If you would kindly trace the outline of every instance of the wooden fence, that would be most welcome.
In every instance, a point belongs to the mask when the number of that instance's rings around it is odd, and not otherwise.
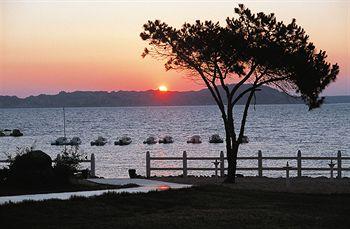
[[[341,151],[338,152],[336,157],[326,157],[304,156],[301,155],[301,151],[299,150],[296,157],[276,157],[268,156],[263,158],[262,153],[259,149],[257,157],[238,157],[237,159],[238,161],[247,160],[257,160],[257,167],[237,167],[237,171],[257,171],[257,175],[262,178],[263,174],[263,171],[285,171],[287,179],[289,176],[289,171],[296,170],[297,172],[297,177],[302,177],[302,171],[330,171],[330,177],[333,178],[333,172],[336,171],[337,173],[337,178],[342,178],[342,171],[350,171],[350,168],[346,168],[342,167],[342,162],[345,160],[350,160],[350,157],[341,157]],[[225,166],[225,160],[227,159],[224,155],[222,150],[219,157],[188,157],[185,150],[182,157],[151,157],[150,153],[148,150],[146,153],[146,176],[149,177],[151,176],[151,171],[159,171],[163,170],[172,171],[182,171],[185,178],[188,174],[188,171],[214,171],[217,176],[219,171],[221,177],[225,176],[225,170],[228,170]],[[151,167],[151,161],[165,161],[163,160],[172,161],[182,161],[182,167]],[[194,161],[198,160],[208,160],[213,162],[214,166],[210,168],[206,167],[188,167],[187,164],[188,161]],[[311,160],[318,161],[322,160],[325,161],[329,161],[328,167],[302,167],[302,161],[313,161]],[[278,167],[263,167],[263,160],[287,160],[286,166]],[[296,161],[296,168],[289,165],[290,159]],[[333,163],[334,160],[337,163]]]
[[[91,176],[95,176],[95,155],[92,153],[90,157],[90,159],[82,160],[77,161],[80,163],[90,163],[90,170]],[[8,160],[0,160],[0,163],[9,163],[12,161]],[[57,160],[55,159],[51,161],[53,162],[51,163],[53,163]],[[56,156],[59,157],[59,155]]]

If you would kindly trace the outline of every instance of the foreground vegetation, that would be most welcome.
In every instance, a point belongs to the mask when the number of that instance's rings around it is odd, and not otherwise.
[[[40,150],[35,150],[34,147],[25,147],[23,148],[19,148],[14,156],[8,154],[9,165],[8,167],[0,168],[0,196],[12,195],[31,194],[58,192],[65,192],[82,191],[103,189],[122,188],[117,186],[100,185],[85,181],[82,179],[90,177],[90,172],[87,170],[80,170],[79,162],[82,158],[82,155],[79,151],[79,147],[73,147],[70,149],[64,148],[60,156],[53,161],[49,155]]]
[[[189,189],[164,191],[165,192],[153,192],[145,194],[106,194],[101,196],[90,198],[77,197],[70,200],[52,200],[41,202],[26,202],[18,204],[8,204],[0,206],[0,218],[4,219],[1,224],[5,228],[129,228],[350,228],[350,194],[317,195],[267,192],[257,191],[237,190],[222,186],[200,186]]]

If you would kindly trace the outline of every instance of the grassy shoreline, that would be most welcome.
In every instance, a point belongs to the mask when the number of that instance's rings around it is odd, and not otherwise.
[[[242,190],[252,190],[276,192],[302,193],[319,194],[346,193],[350,194],[350,178],[332,179],[324,177],[293,177],[286,180],[286,178],[278,178],[260,177],[248,176],[246,177],[240,177],[236,178],[236,184],[224,184],[224,185],[233,189]],[[197,185],[211,185],[220,184],[224,182],[224,178],[218,177],[219,178],[204,176],[189,176],[185,177],[179,176],[166,176],[164,177],[152,177],[151,179],[168,182]]]
[[[88,197],[74,197],[68,200],[25,201],[20,203],[8,203],[0,206],[0,218],[5,220],[0,225],[9,228],[133,228],[224,228],[350,228],[350,179],[345,179],[310,178],[306,177],[290,179],[290,186],[286,188],[286,180],[282,178],[270,178],[246,177],[237,179],[237,184],[221,184],[222,180],[211,177],[190,177],[157,177],[153,179],[171,182],[193,184],[193,188],[166,191],[134,194],[127,194],[107,193],[100,196]],[[90,186],[91,190],[96,190],[107,187],[89,182],[82,184]]]
[[[0,218],[6,219],[1,225],[7,228],[133,228],[350,228],[350,194],[308,194],[241,190],[237,190],[221,185],[205,185],[186,189],[138,194],[120,194],[110,193],[90,198],[78,197],[68,200],[51,200],[36,202],[29,201],[16,204],[6,204],[0,206]]]

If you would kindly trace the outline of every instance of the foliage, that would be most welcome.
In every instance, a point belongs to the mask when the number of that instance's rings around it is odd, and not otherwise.
[[[56,160],[55,164],[57,165],[62,164],[69,166],[72,170],[78,170],[79,168],[79,161],[85,158],[84,154],[79,150],[79,146],[72,146],[72,147],[68,149],[65,147],[62,151],[60,155]]]
[[[56,178],[58,182],[64,183],[68,183],[70,178],[74,176],[74,173],[78,171],[79,167],[79,161],[83,159],[84,159],[84,157],[83,153],[79,151],[79,147],[77,146],[72,146],[72,147],[68,149],[65,147],[59,156],[56,158],[54,167],[53,167]]]
[[[235,10],[237,17],[227,18],[224,28],[218,22],[206,21],[202,22],[198,20],[193,24],[186,23],[179,29],[174,28],[165,23],[158,20],[150,21],[144,25],[144,31],[140,35],[142,39],[148,42],[150,48],[145,48],[142,57],[149,55],[165,61],[166,70],[172,69],[185,71],[194,79],[203,81],[211,93],[221,112],[225,128],[229,178],[234,181],[237,153],[244,134],[246,121],[250,104],[262,85],[268,85],[276,88],[288,94],[300,95],[310,109],[319,107],[323,103],[323,98],[319,96],[325,87],[335,80],[339,72],[339,66],[326,61],[327,56],[324,50],[317,51],[302,27],[298,26],[294,18],[290,24],[278,22],[273,14],[258,13],[254,14],[241,4]],[[246,98],[246,102],[239,127],[235,127],[233,108],[242,98]],[[249,88],[239,93],[240,86],[246,83],[250,83]],[[228,85],[233,82],[237,84],[232,86]],[[223,103],[226,98],[227,106]]]
[[[16,158],[28,153],[35,150],[36,144],[36,139],[31,146],[16,147],[16,150],[14,155],[5,152],[4,154],[6,155],[8,161],[10,161],[10,167],[12,164],[16,159]]]
[[[43,185],[51,183],[53,178],[52,163],[50,156],[43,152],[39,150],[31,150],[25,149],[19,151],[16,156],[12,158],[9,166],[8,181],[10,183],[19,186],[26,186]]]
[[[33,186],[65,184],[69,183],[74,174],[79,168],[79,161],[83,159],[83,154],[80,152],[78,147],[73,147],[69,149],[65,148],[64,149],[61,154],[55,161],[54,167],[52,167],[52,161],[50,156],[39,150],[34,150],[34,145],[30,147],[18,147],[14,156],[7,153],[7,157],[10,162],[8,169],[6,168],[0,170],[0,183],[7,183],[11,185],[22,186]]]
[[[8,161],[10,161],[10,167],[13,164],[16,159],[29,152],[33,150],[31,149],[33,148],[25,146],[27,147],[16,147],[16,151],[14,155],[13,155],[9,153],[5,153],[6,156]]]
[[[5,184],[7,182],[9,175],[9,169],[5,167],[1,168],[0,169],[0,185],[3,184]]]
[[[33,150],[34,150],[35,141],[32,146],[18,147],[17,146],[16,151],[14,155],[10,154],[11,153],[4,152],[4,153],[6,157],[9,162],[9,165],[0,169],[0,183],[5,184],[9,182],[10,181],[11,183],[11,176],[10,178],[11,172],[10,168],[12,167],[13,169],[13,163],[14,165],[15,161],[22,157],[22,155],[23,155]]]

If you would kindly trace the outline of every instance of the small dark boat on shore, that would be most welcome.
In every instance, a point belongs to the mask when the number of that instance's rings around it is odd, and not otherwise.
[[[91,146],[103,146],[107,143],[107,139],[101,136],[100,136],[95,140],[90,142]]]
[[[75,146],[80,145],[82,142],[80,138],[78,137],[74,137],[69,140],[66,136],[66,129],[65,112],[65,108],[63,108],[63,130],[64,136],[62,137],[60,137],[55,140],[51,142],[51,145],[62,146],[66,145]]]
[[[76,146],[81,144],[82,143],[80,138],[78,137],[74,137],[70,140],[66,137],[60,137],[55,140],[56,141],[51,142],[51,145],[61,146],[65,145]]]
[[[173,143],[174,142],[172,137],[170,136],[166,136],[164,137],[159,140],[159,143],[168,144]]]
[[[144,144],[148,144],[148,145],[152,144],[156,144],[157,142],[156,138],[154,136],[150,136],[142,143]]]
[[[58,138],[54,141],[51,142],[51,145],[57,145],[55,146],[65,145],[69,145],[69,141],[70,142],[67,137],[60,137]]]
[[[198,144],[202,143],[201,138],[199,135],[195,135],[191,137],[187,142],[187,143]]]
[[[18,129],[13,129],[12,131],[8,129],[3,129],[5,130],[0,130],[0,137],[8,137],[6,136],[18,137],[23,136],[23,133]]]
[[[247,136],[243,136],[241,142],[243,144],[249,143],[249,138]]]
[[[222,143],[225,141],[217,134],[212,135],[209,139],[209,143],[215,143],[213,144]]]
[[[118,139],[116,139],[118,140],[114,142],[114,145],[118,145],[120,146],[127,145],[131,144],[132,141],[130,137],[126,136],[124,136],[122,137]]]

